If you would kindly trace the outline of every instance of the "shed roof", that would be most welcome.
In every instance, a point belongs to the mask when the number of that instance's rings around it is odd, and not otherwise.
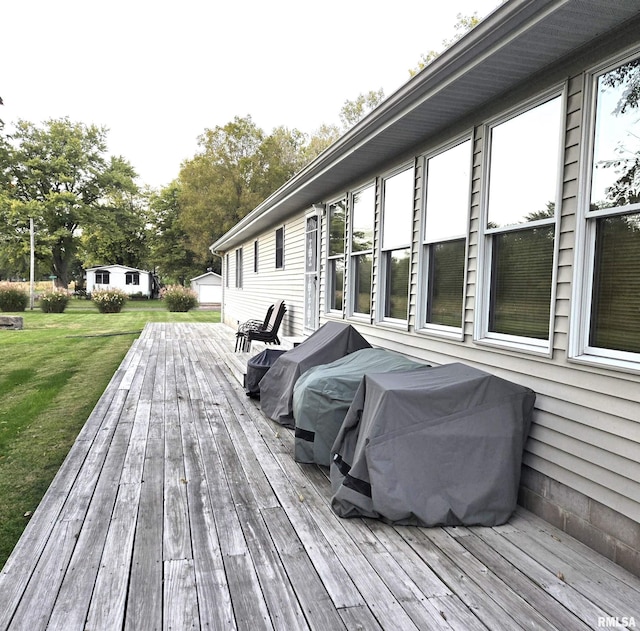
[[[84,271],[109,270],[118,269],[126,271],[134,272],[149,273],[149,271],[123,265],[117,264],[113,264],[109,265],[105,265],[89,267]]]
[[[484,104],[508,92],[561,60],[574,54],[597,38],[640,16],[640,2],[636,0],[509,0],[407,82],[303,169],[266,199],[210,247],[212,252],[224,252],[295,213],[320,201],[404,154],[430,137],[468,115]]]
[[[202,279],[206,277],[213,277],[221,280],[221,275],[211,271],[209,271],[190,279],[190,281],[196,281]]]

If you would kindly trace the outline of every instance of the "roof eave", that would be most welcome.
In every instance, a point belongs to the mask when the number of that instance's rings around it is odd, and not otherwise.
[[[323,178],[328,182],[329,176],[341,163],[346,164],[348,159],[370,142],[411,113],[428,106],[431,100],[445,93],[446,89],[463,80],[483,64],[490,64],[493,57],[498,55],[540,23],[564,7],[576,4],[575,0],[512,0],[499,7],[474,28],[403,85],[328,148],[248,214],[210,247],[212,253],[220,254],[257,234],[269,224],[322,200],[314,197],[312,184]],[[526,66],[531,64],[531,73],[539,72],[542,67],[534,59],[521,61]],[[519,78],[501,87],[501,91],[489,96],[494,98],[523,80]],[[368,164],[361,169],[363,176],[372,165]],[[557,60],[570,53],[566,50]]]

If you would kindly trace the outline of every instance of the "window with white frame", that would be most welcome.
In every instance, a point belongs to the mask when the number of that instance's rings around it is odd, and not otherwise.
[[[407,168],[382,180],[382,230],[381,247],[382,285],[383,291],[381,316],[385,319],[408,321],[408,304],[411,248],[415,188],[413,168]]]
[[[351,223],[350,238],[350,290],[351,300],[350,305],[351,313],[355,315],[371,315],[371,299],[375,202],[375,186],[373,184],[352,194],[350,218]]]
[[[423,327],[443,330],[462,329],[465,261],[470,199],[471,140],[467,140],[425,159],[425,212],[423,238],[424,291],[423,298]]]
[[[254,242],[254,248],[253,246],[254,254],[253,269],[254,273],[258,273],[259,267],[258,268],[259,254],[259,241],[256,239]]]
[[[243,288],[243,248],[238,248],[235,253],[236,264],[235,275],[235,284],[236,288]]]
[[[585,205],[585,224],[586,252],[582,296],[577,296],[577,302],[582,303],[582,312],[576,328],[581,331],[581,344],[577,354],[585,354],[602,358],[636,362],[640,361],[640,140],[638,121],[640,114],[640,55],[635,56],[614,65],[594,75],[592,85],[594,106],[592,111],[590,152],[587,179],[590,183]]]
[[[344,200],[340,200],[328,205],[327,240],[327,309],[331,311],[343,311],[344,289],[345,251],[345,233],[346,205]]]
[[[563,113],[562,97],[558,95],[494,125],[489,128],[488,192],[485,205],[483,267],[486,280],[482,298],[483,311],[481,337],[520,344],[533,350],[549,350],[552,295],[553,291],[556,214],[559,185],[562,119]]]

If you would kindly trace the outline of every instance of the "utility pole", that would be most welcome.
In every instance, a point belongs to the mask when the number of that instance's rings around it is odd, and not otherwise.
[[[34,224],[33,217],[30,217],[30,309],[33,310],[34,306],[35,273],[35,255],[34,253],[35,247]]]

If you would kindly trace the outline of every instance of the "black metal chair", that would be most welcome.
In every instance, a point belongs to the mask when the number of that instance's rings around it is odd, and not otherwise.
[[[270,344],[280,344],[280,340],[278,336],[278,332],[284,316],[286,309],[284,301],[280,300],[275,304],[269,320],[266,326],[253,330],[247,331],[244,335],[243,351],[250,351],[252,341],[261,341]]]
[[[255,330],[266,329],[269,324],[274,309],[274,305],[272,303],[267,310],[264,320],[252,319],[240,324],[236,334],[236,338],[235,353],[239,350],[243,350],[246,342],[246,334],[251,330]]]

